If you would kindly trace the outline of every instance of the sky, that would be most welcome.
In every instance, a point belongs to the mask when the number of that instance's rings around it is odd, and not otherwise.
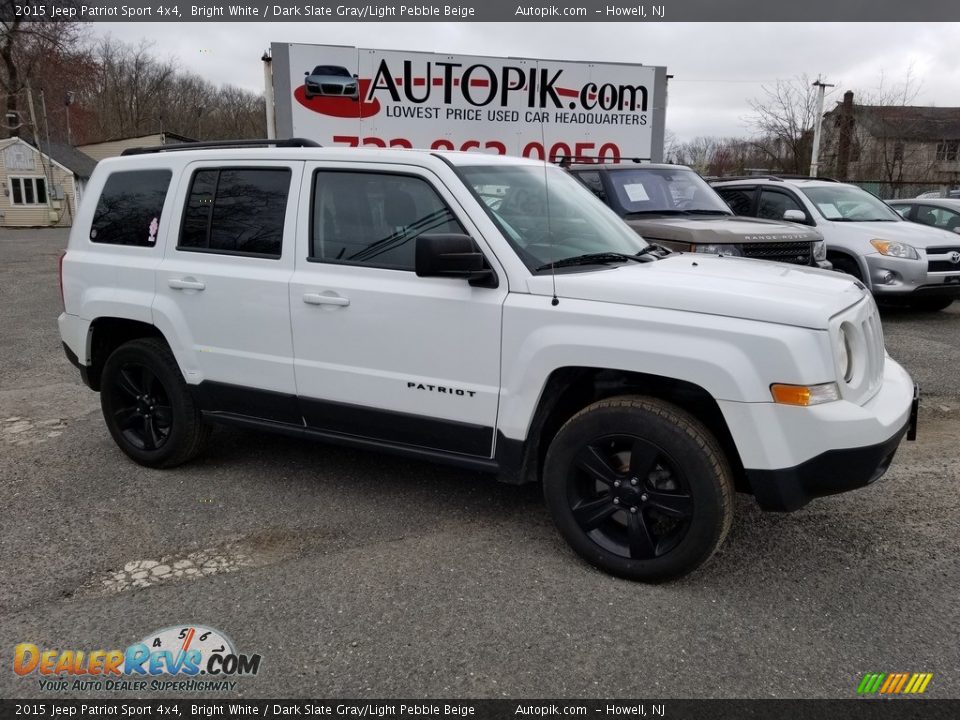
[[[263,90],[262,52],[273,42],[332,44],[387,49],[663,65],[674,76],[670,83],[665,127],[682,142],[698,136],[750,136],[750,100],[763,98],[763,87],[804,75],[835,85],[824,106],[829,110],[847,89],[868,93],[903,82],[909,72],[919,90],[914,105],[960,106],[959,23],[622,23],[241,23],[207,22],[203,23],[97,23],[95,31],[130,43],[149,39],[157,56],[174,58],[183,69],[193,71],[216,83],[231,83],[259,93]]]

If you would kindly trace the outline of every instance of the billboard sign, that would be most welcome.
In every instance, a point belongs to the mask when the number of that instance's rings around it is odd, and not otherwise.
[[[278,136],[307,137],[322,144],[477,151],[553,159],[562,156],[662,159],[667,69],[654,66],[441,54],[320,45],[274,43],[272,47],[274,93]]]

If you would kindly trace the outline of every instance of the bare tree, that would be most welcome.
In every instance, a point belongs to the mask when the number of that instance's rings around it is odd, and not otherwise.
[[[107,38],[95,48],[96,80],[89,105],[103,109],[98,113],[98,139],[154,133],[163,130],[197,138],[228,138],[261,137],[265,134],[264,103],[262,96],[233,86],[217,86],[195,74],[183,72],[172,59],[158,59],[152,53],[152,45],[144,40],[135,46]]]
[[[0,22],[0,87],[5,95],[5,112],[19,114],[24,103],[21,96],[27,82],[32,79],[39,64],[77,49],[83,24],[78,22],[37,20],[38,14],[17,14],[15,6],[29,6],[35,9],[49,5],[38,0],[0,0],[0,16],[7,19]],[[72,0],[66,0],[66,4],[74,4]]]
[[[721,142],[717,137],[700,136],[686,142],[680,143],[676,146],[675,154],[678,163],[687,165],[702,174],[707,174],[710,165]]]
[[[774,169],[792,173],[803,173],[808,170],[811,157],[814,122],[819,122],[817,93],[808,76],[801,75],[788,80],[778,80],[773,87],[764,86],[762,97],[748,101],[753,113],[746,120],[759,137],[754,141],[755,146],[767,159]]]

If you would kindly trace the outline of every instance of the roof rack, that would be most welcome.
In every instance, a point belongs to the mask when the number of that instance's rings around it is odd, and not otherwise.
[[[557,155],[552,162],[565,166],[574,163],[585,162],[589,164],[600,164],[609,163],[614,164],[624,162],[641,163],[650,161],[650,158],[628,157],[612,157],[581,155]]]
[[[756,180],[767,180],[783,182],[785,180],[815,180],[829,182],[841,182],[833,178],[827,177],[813,177],[805,175],[791,174],[782,174],[778,175],[766,174],[758,175],[722,176],[708,178],[708,182],[711,183],[733,181]]]
[[[260,147],[271,146],[288,148],[293,147],[323,147],[318,143],[310,139],[300,138],[290,138],[286,139],[254,139],[232,140],[202,141],[130,148],[126,149],[120,154],[124,156],[157,153],[171,151],[216,148],[251,147]]]

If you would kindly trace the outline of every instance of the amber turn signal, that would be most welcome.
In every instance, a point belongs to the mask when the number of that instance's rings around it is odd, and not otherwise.
[[[839,389],[835,382],[809,386],[784,384],[774,384],[769,387],[775,403],[798,406],[811,406],[840,399]]]

